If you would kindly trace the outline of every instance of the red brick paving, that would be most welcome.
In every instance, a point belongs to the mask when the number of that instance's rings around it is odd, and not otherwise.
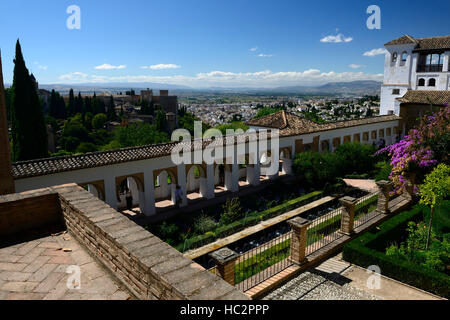
[[[104,300],[115,299],[124,300],[132,297],[127,290],[122,288],[111,274],[84,250],[82,246],[67,233],[56,236],[51,236],[18,244],[0,249],[0,300],[39,300],[43,299],[60,300],[85,300],[89,299]],[[66,271],[69,265],[75,265],[80,267],[81,273],[80,289],[68,289],[67,282],[69,275]],[[63,248],[71,249],[66,253]]]

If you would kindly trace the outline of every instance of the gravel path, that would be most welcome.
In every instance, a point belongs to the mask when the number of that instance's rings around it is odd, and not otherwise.
[[[328,274],[315,270],[310,272],[308,271],[303,273],[291,280],[281,287],[278,288],[266,295],[262,300],[380,300],[380,298],[359,289],[353,287],[345,282],[345,278],[337,274]]]

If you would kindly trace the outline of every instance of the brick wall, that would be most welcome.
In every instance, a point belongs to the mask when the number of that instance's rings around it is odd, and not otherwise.
[[[218,277],[212,274],[149,232],[110,207],[91,194],[75,184],[69,184],[34,191],[29,196],[47,194],[48,199],[40,198],[33,201],[37,203],[50,202],[56,203],[60,217],[63,215],[68,231],[72,234],[139,299],[205,299],[209,300],[218,299],[249,299],[245,295]],[[8,205],[7,196],[2,200],[0,196],[0,205],[4,204]],[[4,214],[0,206],[0,215]],[[18,194],[19,198],[24,194]]]
[[[37,229],[43,227],[62,223],[60,206],[58,204],[58,195],[49,193],[40,191],[42,192],[28,192],[21,194],[13,194],[0,196],[0,239],[4,239],[14,235],[19,235],[31,229]]]

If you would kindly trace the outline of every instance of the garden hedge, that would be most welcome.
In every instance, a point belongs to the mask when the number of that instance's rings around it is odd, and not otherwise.
[[[345,245],[343,249],[343,259],[347,261],[365,268],[371,265],[376,265],[380,267],[382,274],[386,276],[439,295],[448,298],[450,297],[450,276],[432,269],[421,266],[390,256],[385,255],[385,248],[394,241],[399,243],[405,239],[407,235],[406,228],[409,221],[413,221],[417,222],[423,220],[423,213],[424,207],[420,205],[416,205],[411,210],[405,211],[391,218],[376,228],[374,228]]]

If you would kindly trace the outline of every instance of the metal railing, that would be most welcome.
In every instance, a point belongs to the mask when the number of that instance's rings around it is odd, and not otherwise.
[[[290,247],[292,235],[292,230],[262,245],[241,254],[235,263],[235,286],[242,291],[246,291],[266,280],[289,267],[292,263],[289,258],[290,256]]]
[[[428,65],[418,65],[417,68],[417,72],[442,72],[443,68],[443,64],[430,64]]]
[[[377,201],[379,193],[377,192],[359,198],[356,204],[354,220],[354,228],[358,227],[366,223],[378,215],[378,211],[374,210],[370,210],[372,207],[377,206]],[[362,207],[358,208],[358,206],[361,206],[364,202],[368,203]]]
[[[343,206],[313,220],[307,229],[306,252],[306,256],[307,256],[318,250],[328,244],[340,238],[342,235],[338,232],[340,228],[341,224],[341,219],[343,210]]]
[[[291,259],[291,245],[292,241],[296,241],[296,247],[298,244],[298,238],[293,238],[293,232],[292,230],[255,248],[249,250],[241,254],[232,262],[234,267],[234,284],[236,288],[242,291],[247,291],[291,266],[293,263]],[[343,237],[344,233],[340,232],[343,223],[342,216],[347,209],[342,206],[313,220],[309,225],[305,224],[306,232],[306,243],[301,244],[299,250],[304,250],[304,256],[308,256],[314,253],[333,242]],[[379,215],[378,210],[371,210],[377,203],[379,192],[375,192],[359,198],[354,205],[355,214],[353,228],[360,226]],[[212,273],[217,274],[217,267],[213,267],[208,270]]]

